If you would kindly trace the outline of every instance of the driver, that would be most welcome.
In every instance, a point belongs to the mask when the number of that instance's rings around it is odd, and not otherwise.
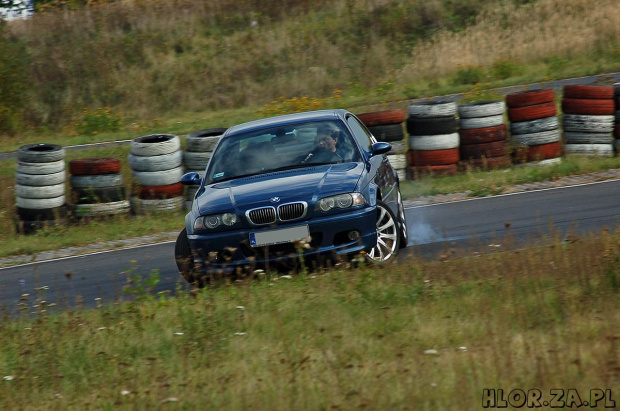
[[[333,125],[328,124],[319,126],[317,130],[317,134],[315,138],[315,148],[301,163],[314,162],[339,162],[343,159],[337,151],[337,147],[339,139],[339,130]]]

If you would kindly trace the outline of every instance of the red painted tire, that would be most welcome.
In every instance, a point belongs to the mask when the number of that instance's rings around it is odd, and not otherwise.
[[[511,166],[512,162],[510,158],[506,156],[500,156],[496,157],[492,157],[486,158],[469,160],[465,163],[471,165],[475,168],[486,169],[484,170],[493,169],[497,169],[506,168]]]
[[[529,121],[547,117],[555,116],[557,113],[556,107],[554,101],[545,103],[522,107],[510,108],[507,110],[509,119],[512,122]]]
[[[613,115],[615,112],[615,102],[611,99],[586,99],[564,98],[562,101],[562,109],[563,113],[568,114],[604,115]]]
[[[94,175],[118,173],[121,171],[121,165],[120,160],[113,158],[86,158],[82,159],[76,159],[69,162],[69,172],[73,175]]]
[[[459,151],[458,147],[453,149],[435,150],[409,150],[407,154],[407,162],[409,166],[424,166],[447,165],[456,164],[459,160]]]
[[[141,186],[139,196],[140,199],[166,199],[180,196],[183,194],[183,190],[184,186],[180,183],[173,184],[160,186]]]
[[[496,142],[477,144],[461,145],[460,150],[462,160],[473,159],[480,159],[484,157],[488,158],[495,157],[505,156],[507,152],[507,145],[506,141],[496,141]]]
[[[462,145],[477,144],[488,143],[498,141],[503,141],[507,139],[507,128],[505,124],[499,125],[501,126],[488,127],[473,129],[463,129],[459,130],[460,144]]]
[[[563,89],[563,98],[582,99],[614,99],[614,86],[603,86],[581,85],[565,85]]]
[[[422,166],[411,166],[406,168],[406,174],[408,179],[414,179],[419,178],[423,176],[446,175],[452,176],[457,174],[457,167],[456,163],[451,165]]]
[[[555,101],[555,92],[551,89],[537,89],[527,91],[509,94],[506,97],[506,104],[509,108],[513,108],[522,107],[551,102]]]
[[[367,127],[372,126],[402,123],[405,119],[405,116],[403,111],[399,109],[390,110],[358,114],[357,116]]]
[[[547,159],[560,157],[562,154],[562,147],[561,142],[557,142],[528,147],[527,152],[527,157],[528,161],[538,161]]]

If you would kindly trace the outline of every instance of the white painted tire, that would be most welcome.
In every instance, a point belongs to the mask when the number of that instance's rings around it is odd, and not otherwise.
[[[451,102],[441,101],[439,102],[429,102],[413,103],[408,106],[408,112],[411,117],[441,117],[454,116],[457,111],[457,102]]]
[[[66,196],[62,195],[54,198],[30,198],[16,197],[16,206],[20,208],[40,210],[56,208],[65,205],[65,197]]]
[[[570,132],[565,132],[563,135],[566,144],[612,144],[614,141],[613,135],[610,133],[592,133]]]
[[[390,155],[399,154],[406,154],[407,150],[407,147],[404,141],[394,141],[392,142],[388,142],[391,144],[392,148],[389,152]]]
[[[191,169],[205,169],[211,157],[212,152],[193,152],[185,151],[183,154],[183,163],[186,168]]]
[[[464,118],[460,119],[460,129],[473,129],[499,126],[504,124],[504,117],[501,115],[497,115],[493,116],[473,118]]]
[[[158,186],[169,185],[173,184],[178,183],[183,174],[183,167],[178,167],[173,169],[162,171],[155,171],[151,172],[143,171],[133,171],[133,175],[138,181],[141,186]]]
[[[399,155],[387,155],[387,157],[391,165],[394,169],[405,169],[407,166],[407,159],[406,155],[402,154],[397,154]]]
[[[173,169],[182,165],[183,159],[183,155],[182,151],[178,150],[170,153],[160,155],[142,156],[135,155],[130,153],[128,159],[131,169],[135,171],[160,171]]]
[[[568,114],[564,114],[562,123],[563,123],[563,131],[582,132],[591,132],[600,133],[613,132],[615,120],[615,115],[590,115]]]
[[[561,137],[561,133],[559,129],[555,129],[557,130],[553,130],[536,133],[514,135],[510,138],[519,145],[532,146],[551,143],[555,142],[560,141]]]
[[[559,128],[559,122],[557,116],[552,116],[544,118],[528,121],[516,122],[512,122],[510,125],[511,134],[515,135],[518,134],[528,134],[554,130]]]
[[[130,152],[137,156],[154,156],[168,154],[180,150],[180,140],[178,136],[170,134],[154,134],[137,138],[130,142],[131,147]]]
[[[54,162],[64,160],[65,156],[65,149],[59,145],[42,143],[40,144],[30,144],[19,147],[16,153],[19,162],[30,163],[43,163]]]
[[[18,172],[15,173],[15,178],[16,184],[19,184],[29,186],[42,186],[53,185],[57,184],[64,183],[66,178],[66,174],[64,170],[59,172],[50,174],[42,174],[38,175],[30,174],[26,174]]]
[[[458,133],[451,133],[453,134],[418,136],[409,136],[409,148],[412,150],[438,150],[459,148],[460,142],[460,138]]]
[[[142,199],[134,197],[131,198],[131,203],[133,208],[137,214],[151,213],[156,212],[172,212],[182,210],[186,201],[185,197],[180,196],[167,199]]]
[[[403,181],[407,180],[407,173],[406,168],[404,169],[397,169],[395,170],[399,178],[399,181]]]
[[[31,198],[38,199],[53,198],[58,197],[65,194],[65,186],[64,181],[63,183],[54,185],[42,186],[32,186],[16,184],[15,189],[16,196],[24,198]]]
[[[476,102],[464,104],[459,106],[458,109],[459,116],[461,119],[466,118],[487,117],[492,116],[503,115],[506,109],[506,105],[504,101],[483,101],[479,102]]]
[[[58,173],[65,170],[65,163],[63,159],[58,161],[43,163],[37,163],[17,162],[16,170],[20,173],[34,175],[38,175],[53,174]]]
[[[71,176],[70,179],[70,183],[72,187],[77,188],[94,188],[113,187],[122,186],[123,182],[122,174],[118,173],[112,174],[91,175]]]
[[[612,144],[565,144],[563,147],[564,153],[568,155],[575,155],[594,156],[609,157],[613,156],[614,153]]]
[[[219,141],[221,136],[216,136],[204,137],[192,136],[191,134],[186,137],[186,150],[192,152],[197,152],[201,153],[206,152],[212,152]]]
[[[105,215],[115,215],[129,213],[131,209],[130,201],[126,200],[106,203],[84,204],[72,205],[73,213],[76,217],[100,216]]]

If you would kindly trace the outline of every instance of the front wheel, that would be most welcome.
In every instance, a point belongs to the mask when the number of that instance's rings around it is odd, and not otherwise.
[[[388,205],[381,201],[377,201],[377,218],[376,223],[377,243],[370,252],[366,254],[367,258],[374,264],[387,264],[394,261],[400,245],[400,235],[396,217]]]
[[[200,281],[198,274],[194,266],[194,262],[185,227],[178,236],[175,245],[175,260],[180,273],[187,282],[198,287],[205,287],[204,281]]]

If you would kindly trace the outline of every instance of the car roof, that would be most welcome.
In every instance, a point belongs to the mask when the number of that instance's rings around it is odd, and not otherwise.
[[[303,122],[334,120],[343,120],[348,111],[343,109],[334,109],[330,110],[321,110],[297,113],[283,115],[256,120],[244,123],[230,127],[226,132],[223,137],[236,134],[254,131],[266,128],[279,127],[285,127],[288,125]]]

